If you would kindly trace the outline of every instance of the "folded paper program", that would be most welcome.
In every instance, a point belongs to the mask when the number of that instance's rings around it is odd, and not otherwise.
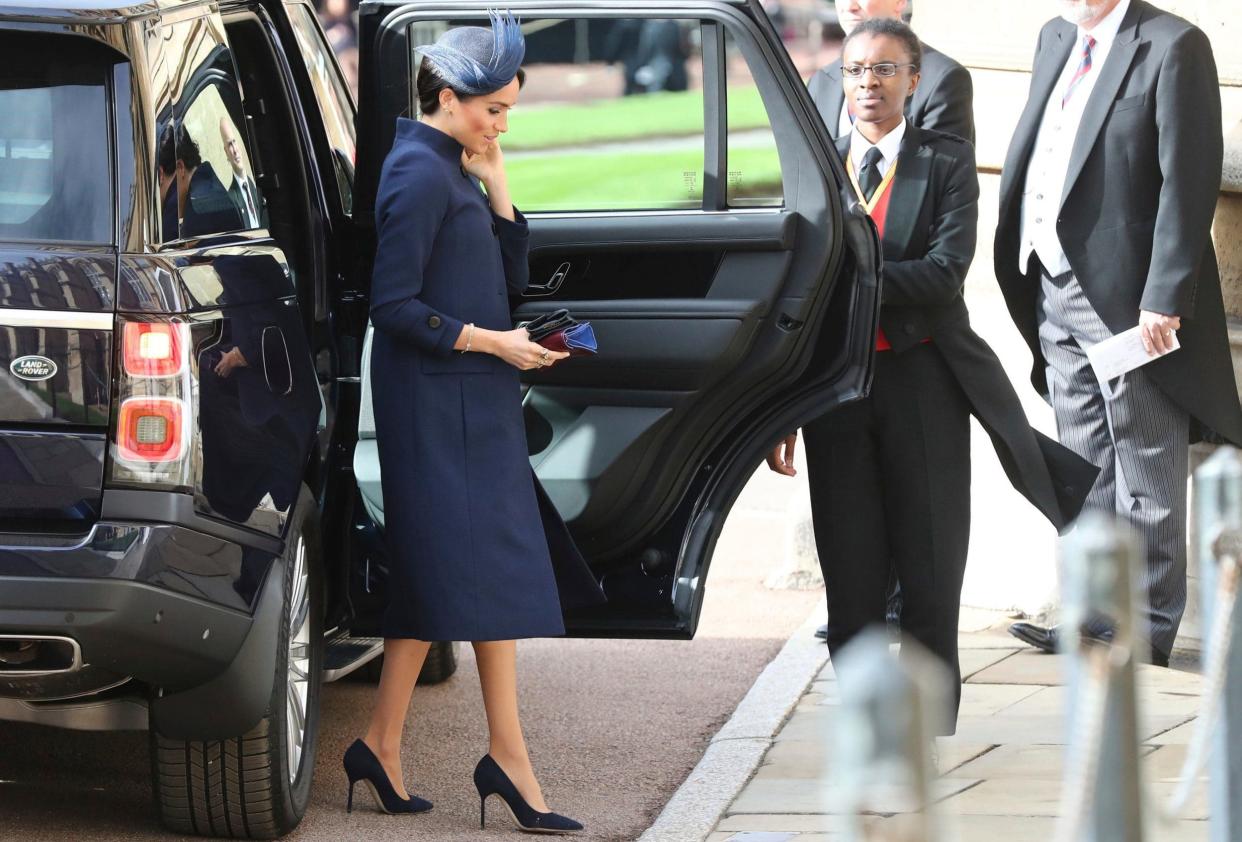
[[[1148,353],[1143,345],[1140,326],[1136,326],[1094,345],[1087,349],[1087,356],[1105,397],[1110,399],[1113,395],[1112,381],[1167,354],[1180,350],[1180,343],[1175,332],[1170,338],[1173,349],[1162,353]]]

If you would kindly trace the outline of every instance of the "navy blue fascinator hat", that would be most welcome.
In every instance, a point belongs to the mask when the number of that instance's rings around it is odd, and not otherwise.
[[[495,10],[489,10],[491,28],[469,26],[450,29],[441,35],[434,44],[420,49],[438,75],[455,90],[468,95],[482,95],[494,92],[510,83],[516,75],[525,56],[525,44],[519,23],[511,13],[502,14]]]

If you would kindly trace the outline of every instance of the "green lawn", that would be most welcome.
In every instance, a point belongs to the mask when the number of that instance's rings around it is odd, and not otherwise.
[[[617,156],[585,152],[524,158],[517,156],[506,163],[511,192],[518,207],[532,211],[628,210],[701,207],[703,158],[702,148],[681,150],[639,151],[628,153],[618,162]],[[739,197],[780,196],[780,168],[775,149],[736,149],[730,156],[728,168],[736,186],[730,193]]]
[[[523,107],[519,105],[510,118],[510,129],[503,141],[504,149],[513,151],[541,149],[644,138],[671,137],[703,134],[703,91],[643,94],[590,103]],[[768,119],[755,86],[728,88],[729,128],[734,131],[766,127]]]

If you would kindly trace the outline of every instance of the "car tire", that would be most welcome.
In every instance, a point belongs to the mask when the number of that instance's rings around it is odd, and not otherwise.
[[[432,642],[417,682],[420,685],[434,685],[447,680],[457,671],[458,663],[459,642]],[[360,681],[375,683],[379,681],[382,673],[384,659],[381,655],[349,675]]]
[[[309,804],[319,719],[324,640],[322,623],[323,579],[317,528],[317,510],[309,491],[304,487],[280,562],[285,569],[283,609],[272,694],[266,714],[251,730],[235,738],[206,741],[171,740],[151,730],[151,749],[155,803],[163,824],[174,832],[212,837],[268,839],[282,836],[297,827]]]
[[[456,672],[458,664],[458,642],[432,642],[416,683],[423,685],[432,685],[444,682]]]

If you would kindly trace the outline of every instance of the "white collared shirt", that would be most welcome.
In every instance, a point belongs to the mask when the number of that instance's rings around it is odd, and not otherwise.
[[[1121,0],[1113,10],[1090,31],[1077,27],[1076,39],[1056,84],[1049,95],[1035,141],[1026,177],[1021,208],[1021,235],[1019,253],[1019,269],[1026,274],[1031,254],[1035,253],[1049,274],[1056,276],[1071,269],[1056,231],[1056,223],[1065,190],[1071,154],[1085,108],[1110,53],[1131,0]],[[1062,108],[1062,99],[1082,59],[1084,40],[1089,34],[1094,40],[1091,69],[1077,84],[1070,98]]]
[[[259,227],[259,215],[255,199],[257,192],[253,181],[244,174],[235,174],[235,178],[238,182],[241,193],[246,206],[247,220],[248,227]]]
[[[873,146],[881,152],[882,158],[877,167],[880,176],[884,177],[899,153],[901,144],[906,132],[907,122],[904,116],[900,124],[883,137],[877,143],[873,144],[861,134],[856,123],[851,131],[850,138],[850,156],[853,169],[856,176],[861,172],[864,156]]]
[[[843,137],[851,133],[854,122],[849,113],[849,104],[847,99],[843,96],[839,117],[838,126],[836,137]],[[845,76],[843,70],[841,75]]]

